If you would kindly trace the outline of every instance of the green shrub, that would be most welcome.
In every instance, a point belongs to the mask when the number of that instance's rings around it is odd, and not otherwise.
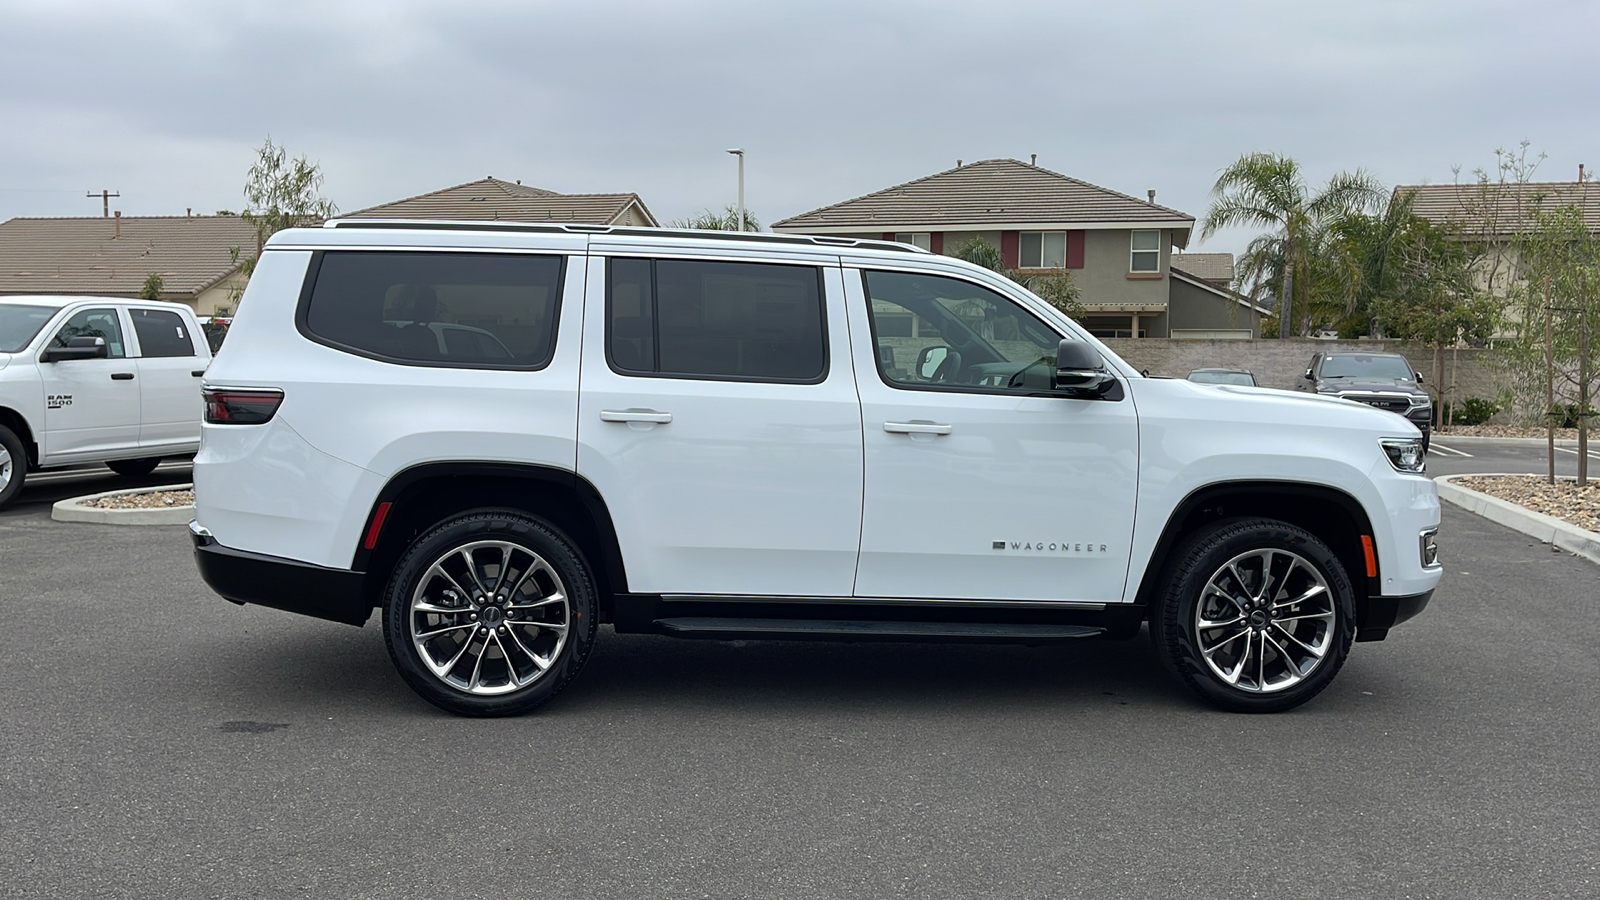
[[[1554,417],[1557,428],[1578,428],[1579,406],[1575,402],[1566,404],[1556,404],[1550,415]],[[1591,407],[1586,415],[1592,420],[1598,413]]]
[[[1490,400],[1474,397],[1469,397],[1462,400],[1459,407],[1453,410],[1450,404],[1445,405],[1447,420],[1456,425],[1471,426],[1483,424],[1502,409],[1498,404]]]

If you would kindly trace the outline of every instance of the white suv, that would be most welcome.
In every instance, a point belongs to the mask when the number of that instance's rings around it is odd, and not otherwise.
[[[1376,640],[1424,607],[1441,575],[1434,544],[1440,510],[1415,427],[1379,409],[1285,392],[1142,377],[1063,315],[1002,276],[895,243],[828,238],[505,224],[344,220],[274,235],[265,248],[224,349],[206,376],[206,426],[195,468],[198,519],[191,525],[202,575],[224,597],[357,625],[381,607],[389,653],[407,682],[435,705],[467,715],[514,715],[546,702],[578,672],[600,625],[677,637],[1046,642],[1095,636],[1132,637],[1146,620],[1160,657],[1188,685],[1224,709],[1275,712],[1309,700],[1334,678],[1353,641]]]

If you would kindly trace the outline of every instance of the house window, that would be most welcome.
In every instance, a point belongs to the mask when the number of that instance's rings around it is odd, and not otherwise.
[[[1147,272],[1160,272],[1160,232],[1156,230],[1136,230],[1131,232],[1130,271],[1138,273]]]
[[[1020,232],[1018,268],[1064,268],[1066,264],[1066,232]]]
[[[910,244],[924,250],[931,250],[931,234],[927,232],[919,232],[917,233],[896,233],[893,239],[897,242]]]

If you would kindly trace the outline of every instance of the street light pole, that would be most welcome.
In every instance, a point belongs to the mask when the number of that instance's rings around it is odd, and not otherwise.
[[[738,181],[736,230],[741,232],[745,230],[744,193],[744,163],[745,159],[743,149],[735,148],[725,151],[738,157]]]

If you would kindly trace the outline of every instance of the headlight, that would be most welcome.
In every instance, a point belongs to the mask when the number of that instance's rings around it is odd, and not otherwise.
[[[1423,472],[1425,467],[1425,459],[1422,438],[1402,439],[1388,438],[1379,441],[1391,465],[1398,471],[1417,473]]]
[[[1409,400],[1411,408],[1427,407],[1431,405],[1431,398],[1427,396],[1411,396]]]

